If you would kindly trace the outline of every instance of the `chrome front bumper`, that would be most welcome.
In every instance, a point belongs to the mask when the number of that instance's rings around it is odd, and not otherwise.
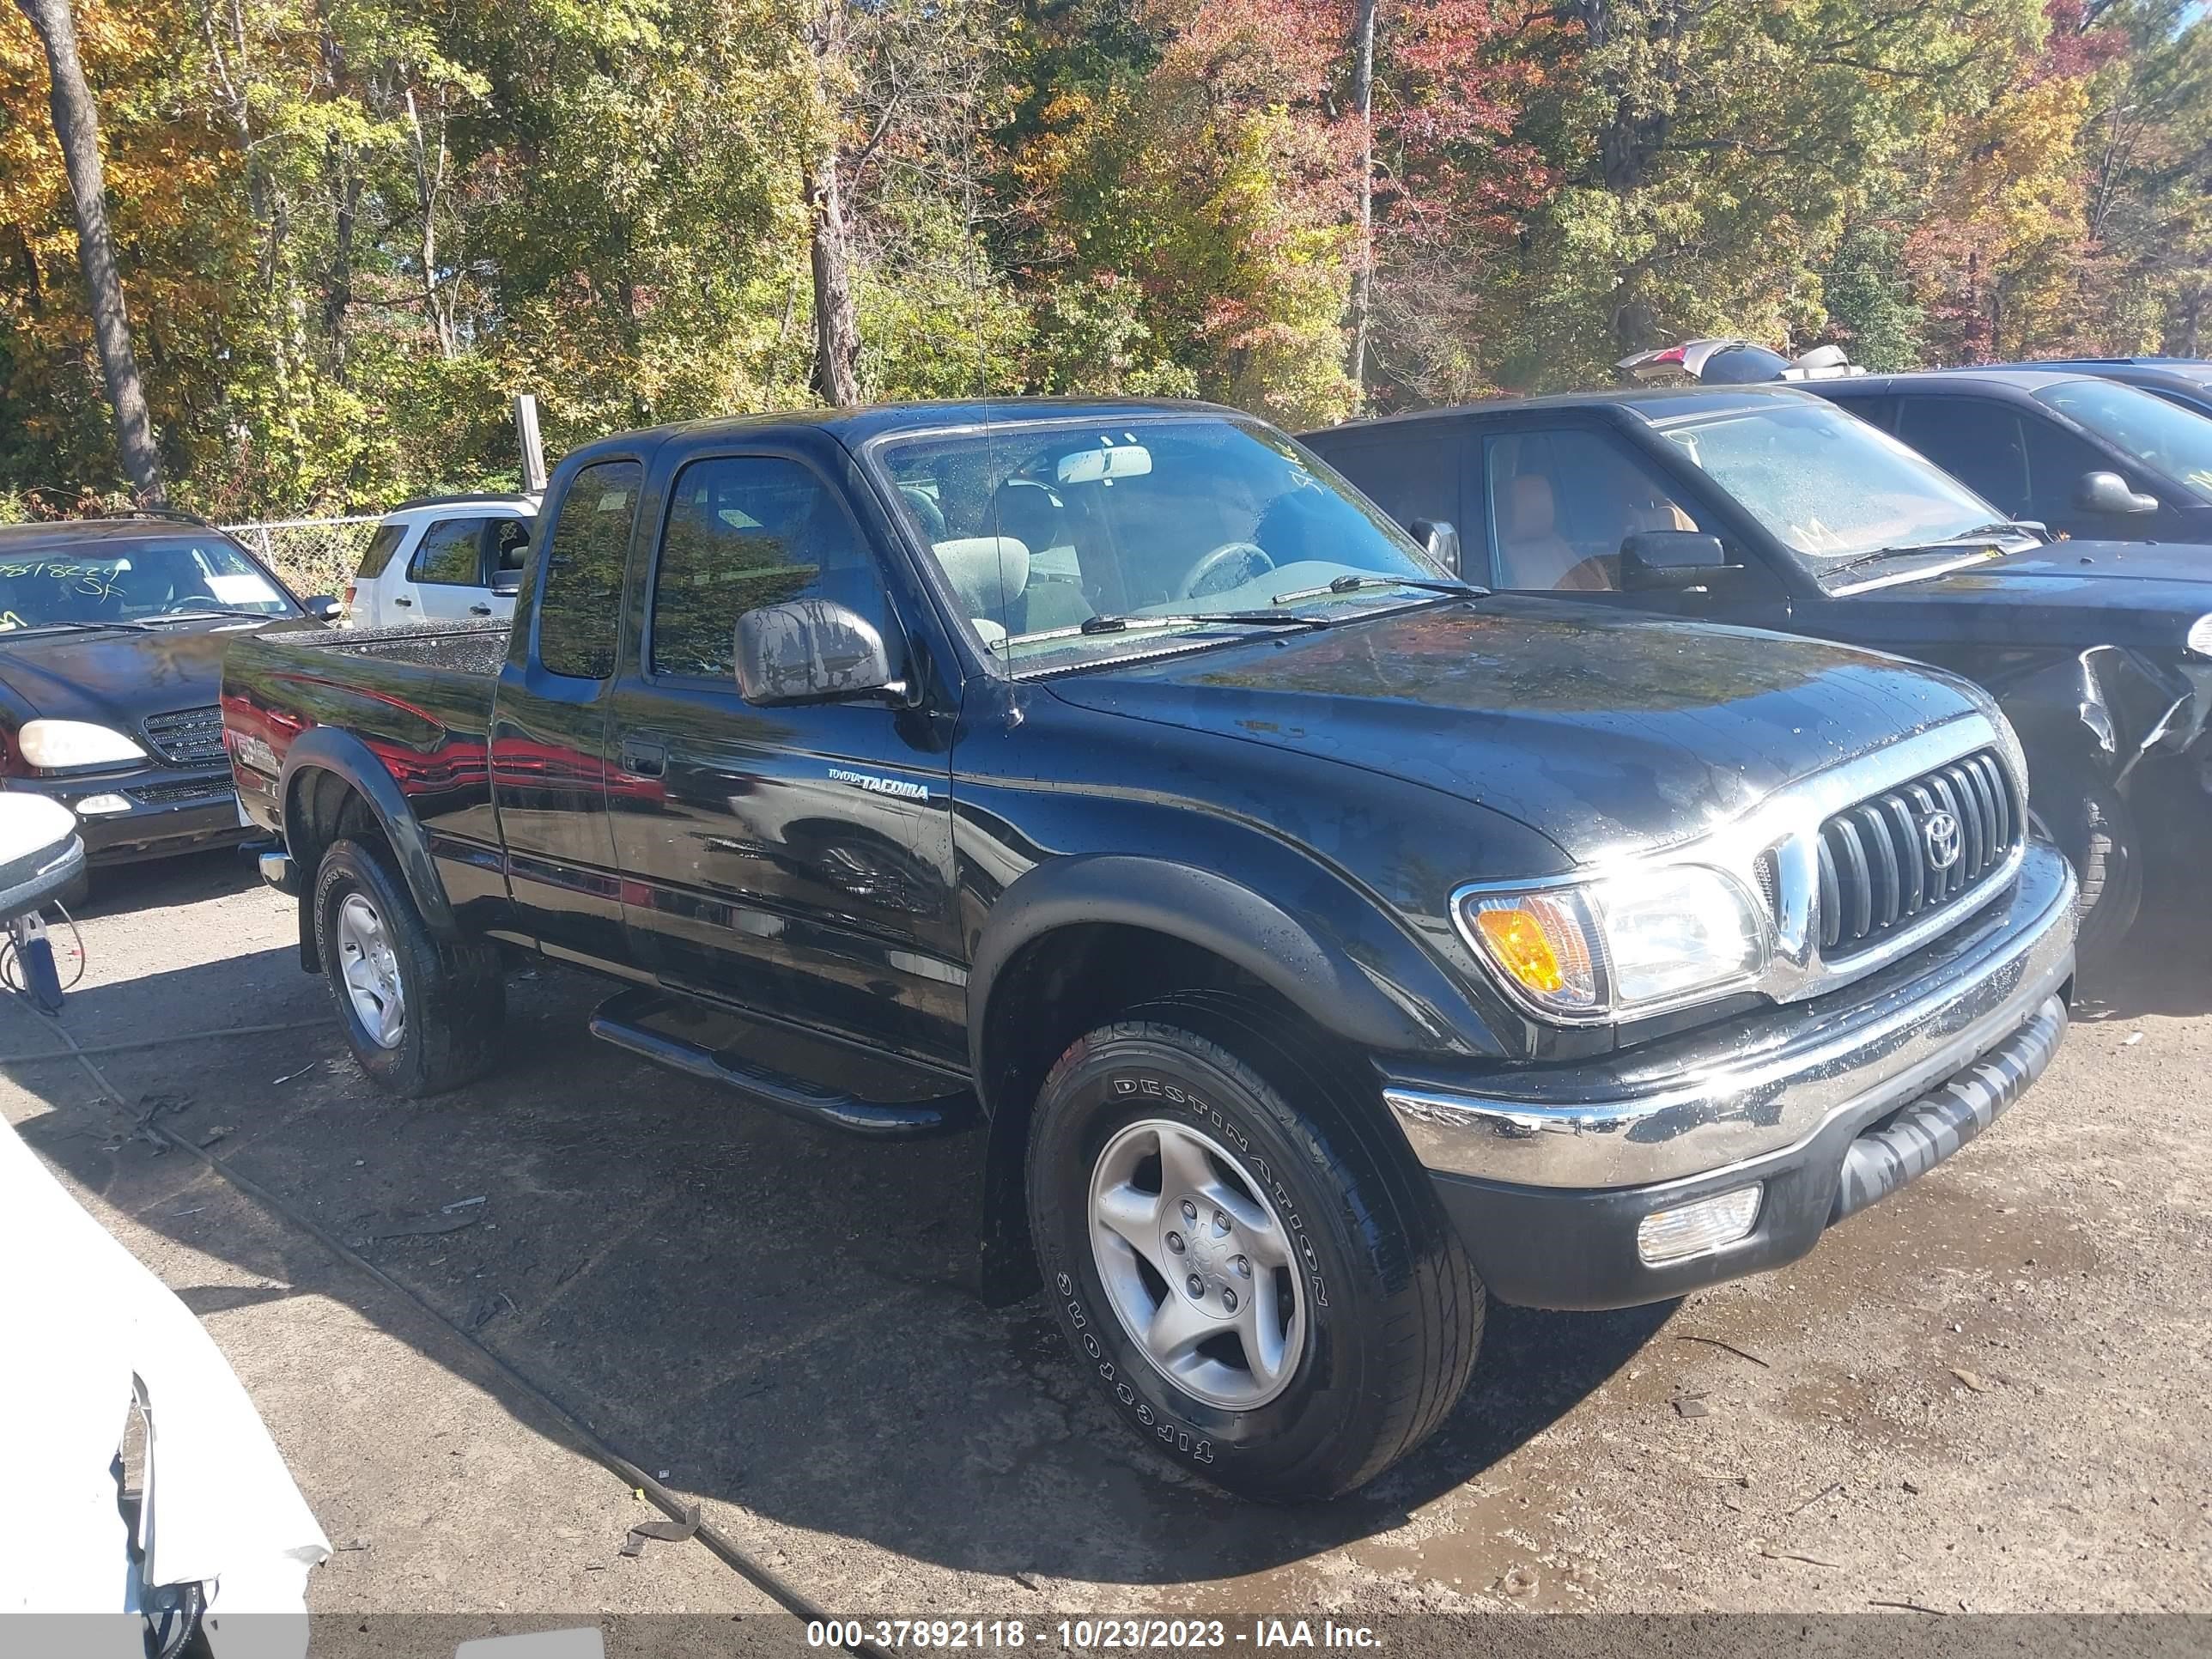
[[[2046,843],[2032,842],[2009,888],[1974,918],[1881,973],[1823,998],[1768,1010],[1593,1062],[1479,1074],[1417,1073],[1394,1068],[1382,1091],[1420,1163],[1432,1172],[1527,1187],[1591,1190],[1650,1185],[1715,1173],[1808,1145],[1834,1124],[1869,1122],[1936,1090],[2019,1035],[2074,975],[2074,876],[2063,857]]]

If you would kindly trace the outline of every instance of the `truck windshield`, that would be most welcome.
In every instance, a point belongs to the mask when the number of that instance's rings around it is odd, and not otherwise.
[[[2032,394],[2037,400],[2114,444],[2143,465],[2185,486],[2200,499],[2212,501],[2212,420],[2134,386],[2087,378],[2050,386]]]
[[[888,441],[874,454],[978,637],[996,659],[1022,671],[1055,670],[1154,651],[1177,641],[1209,643],[1267,624],[1292,628],[1436,598],[1424,585],[1460,588],[1382,513],[1354,495],[1330,468],[1277,431],[1225,416],[1188,416],[1082,423],[1032,422]]]
[[[2003,515],[1911,449],[1830,404],[1790,401],[1766,409],[1741,410],[1669,425],[1663,433],[1816,574],[1886,551],[1905,553],[1949,545],[2002,520]]]
[[[268,617],[296,615],[294,605],[250,557],[217,534],[92,544],[79,550],[56,547],[0,560],[0,633],[27,629],[128,623],[158,617],[213,613]]]

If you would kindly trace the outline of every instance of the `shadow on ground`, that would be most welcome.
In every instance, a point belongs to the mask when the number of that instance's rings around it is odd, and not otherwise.
[[[894,1147],[848,1141],[746,1109],[708,1086],[647,1067],[586,1036],[584,1020],[602,989],[583,977],[539,968],[512,983],[507,1065],[473,1088],[430,1102],[396,1102],[370,1089],[345,1055],[321,981],[300,973],[292,950],[276,944],[78,992],[65,1021],[127,1099],[174,1112],[165,1121],[221,1158],[365,1254],[673,1486],[813,1534],[858,1539],[941,1568],[1121,1583],[1179,1584],[1249,1576],[1386,1529],[1419,1504],[1480,1477],[1623,1366],[1665,1323],[1672,1306],[1590,1317],[1496,1309],[1474,1386],[1435,1440],[1364,1494],[1328,1508],[1269,1510],[1227,1500],[1152,1455],[1098,1402],[1036,1302],[993,1312],[969,1293],[978,1151],[972,1137]],[[353,1275],[321,1270],[322,1248],[299,1233],[268,1248],[204,1234],[178,1191],[202,1176],[196,1163],[117,1134],[74,1061],[22,1060],[61,1048],[53,1030],[17,1007],[0,1006],[0,1052],[9,1076],[53,1108],[24,1129],[46,1155],[141,1220],[271,1282],[352,1285],[371,1318],[386,1304]],[[2082,984],[2088,1018],[2212,1011],[2212,935],[2202,898],[2149,906],[2117,974]],[[163,908],[236,890],[252,874],[229,854],[106,873],[94,913],[132,915],[134,947],[164,955],[158,931],[207,925]],[[505,1385],[409,1316],[394,1333],[497,1394]],[[185,1299],[204,1314],[287,1291],[186,1287]],[[246,1024],[291,1029],[143,1047],[145,1041]],[[507,1409],[543,1427],[529,1401],[507,1395]],[[222,944],[193,933],[191,955]]]
[[[582,978],[541,968],[512,985],[507,1064],[481,1085],[430,1102],[397,1102],[370,1089],[345,1055],[320,981],[301,974],[290,951],[274,947],[81,992],[65,1018],[118,1089],[195,1142],[221,1127],[214,1153],[362,1252],[674,1486],[786,1524],[859,1539],[945,1568],[1113,1583],[1179,1583],[1254,1573],[1386,1528],[1410,1508],[1476,1477],[1599,1385],[1660,1328],[1672,1305],[1601,1317],[1496,1310],[1476,1383],[1443,1431],[1415,1456],[1353,1500],[1299,1510],[1262,1509],[1225,1498],[1153,1456],[1096,1398],[1036,1303],[990,1311],[969,1293],[979,1149],[974,1136],[896,1147],[853,1142],[745,1109],[708,1086],[649,1068],[587,1037],[584,1019],[601,989]],[[203,1237],[173,1194],[200,1173],[185,1155],[116,1135],[73,1061],[7,1062],[8,1074],[56,1109],[24,1126],[25,1136],[87,1186],[150,1224],[282,1285],[302,1276],[231,1238]],[[123,907],[222,890],[220,866],[116,881],[107,901]],[[53,1030],[10,1007],[0,1018],[0,1051],[52,1054]],[[126,1046],[152,1036],[298,1020],[301,1029],[149,1048]],[[186,1288],[187,1303],[214,1313],[240,1292]],[[295,1234],[282,1249],[303,1261],[321,1249]]]
[[[208,898],[223,893],[242,891],[259,884],[256,868],[237,847],[229,847],[173,858],[94,867],[89,873],[87,896],[74,908],[73,914],[82,919],[118,915]]]

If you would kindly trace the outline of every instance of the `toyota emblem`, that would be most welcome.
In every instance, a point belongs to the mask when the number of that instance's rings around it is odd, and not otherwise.
[[[1921,823],[1922,834],[1931,866],[1937,871],[1947,871],[1959,860],[1961,848],[1960,826],[1955,816],[1949,811],[1939,810],[1928,815]]]

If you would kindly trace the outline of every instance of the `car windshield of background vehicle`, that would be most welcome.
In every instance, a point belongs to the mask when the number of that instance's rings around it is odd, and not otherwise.
[[[1890,551],[1902,557],[1958,558],[1958,539],[1983,531],[2005,516],[1917,453],[1830,404],[1790,404],[1673,424],[1664,433],[1816,574]]]
[[[2117,446],[2144,466],[2185,486],[2201,500],[2212,501],[2212,420],[2136,387],[2100,380],[2085,379],[2062,382],[2033,392],[2034,398]]]
[[[1437,598],[1419,584],[1458,586],[1382,513],[1353,495],[1333,471],[1280,434],[1240,420],[1203,416],[1081,424],[1030,422],[886,441],[875,455],[977,636],[996,659],[1025,673],[1065,669],[1281,627],[1287,629]]]
[[[270,617],[297,614],[290,600],[248,556],[218,537],[178,538],[112,544],[113,552],[54,548],[0,561],[0,632],[44,627],[135,623],[153,619],[213,614]]]

